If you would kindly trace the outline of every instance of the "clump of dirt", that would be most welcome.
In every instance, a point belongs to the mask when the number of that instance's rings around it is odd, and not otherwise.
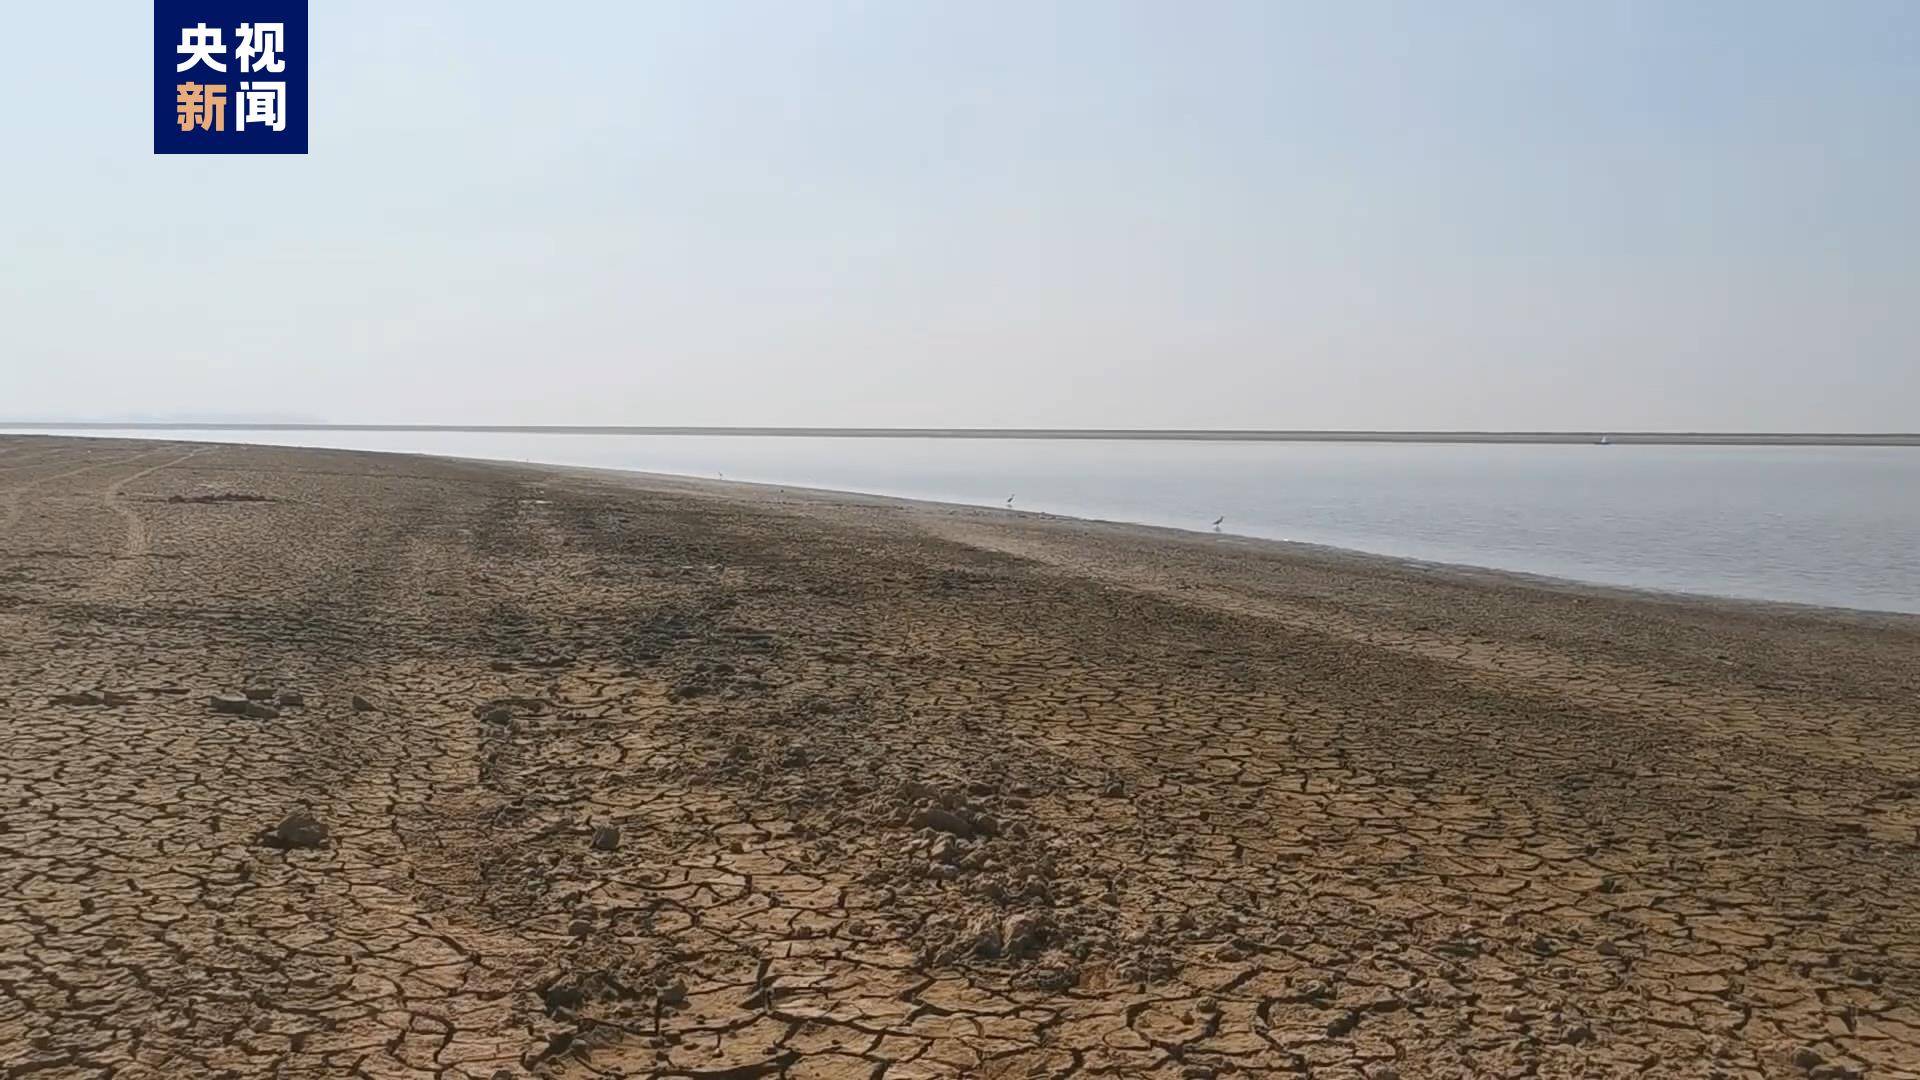
[[[105,706],[111,708],[130,703],[138,699],[133,693],[110,691],[79,691],[54,695],[49,699],[50,704],[74,706]]]
[[[285,850],[302,849],[317,849],[326,846],[329,840],[330,829],[310,812],[303,808],[291,812],[272,828],[264,832],[260,841],[266,846]]]
[[[504,727],[512,725],[516,720],[529,720],[552,714],[555,710],[555,705],[550,699],[522,696],[508,696],[488,700],[475,705],[471,715],[487,724]]]
[[[176,504],[188,504],[211,505],[234,503],[268,503],[280,501],[273,497],[259,494],[242,492],[219,492],[185,495],[177,494],[168,496],[166,502]]]

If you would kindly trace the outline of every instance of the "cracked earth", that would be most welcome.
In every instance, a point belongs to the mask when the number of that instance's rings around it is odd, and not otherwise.
[[[1620,594],[1242,541],[824,494],[330,451],[4,436],[0,461],[0,1068],[11,1077],[1201,1077],[1920,1076],[1920,620]]]

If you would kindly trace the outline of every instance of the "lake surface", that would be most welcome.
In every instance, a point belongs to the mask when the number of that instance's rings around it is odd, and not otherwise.
[[[454,432],[261,431],[124,431],[84,434],[399,451],[671,473],[997,506],[1013,495],[1015,509],[1209,531],[1214,518],[1224,515],[1223,532],[1634,587],[1920,613],[1920,448],[1262,443],[590,435]]]

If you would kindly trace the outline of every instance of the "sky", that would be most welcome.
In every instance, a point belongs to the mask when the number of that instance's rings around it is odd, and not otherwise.
[[[15,4],[0,79],[0,418],[304,418],[336,422],[1657,430],[1916,430],[1920,421],[1920,5],[1905,0],[1479,3],[1103,2],[571,2],[316,0],[311,5],[311,154],[302,156],[153,156],[150,6]]]

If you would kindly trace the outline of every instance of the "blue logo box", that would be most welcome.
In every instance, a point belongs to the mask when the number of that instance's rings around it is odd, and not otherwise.
[[[304,154],[308,152],[308,0],[154,0],[154,153],[159,154]]]

